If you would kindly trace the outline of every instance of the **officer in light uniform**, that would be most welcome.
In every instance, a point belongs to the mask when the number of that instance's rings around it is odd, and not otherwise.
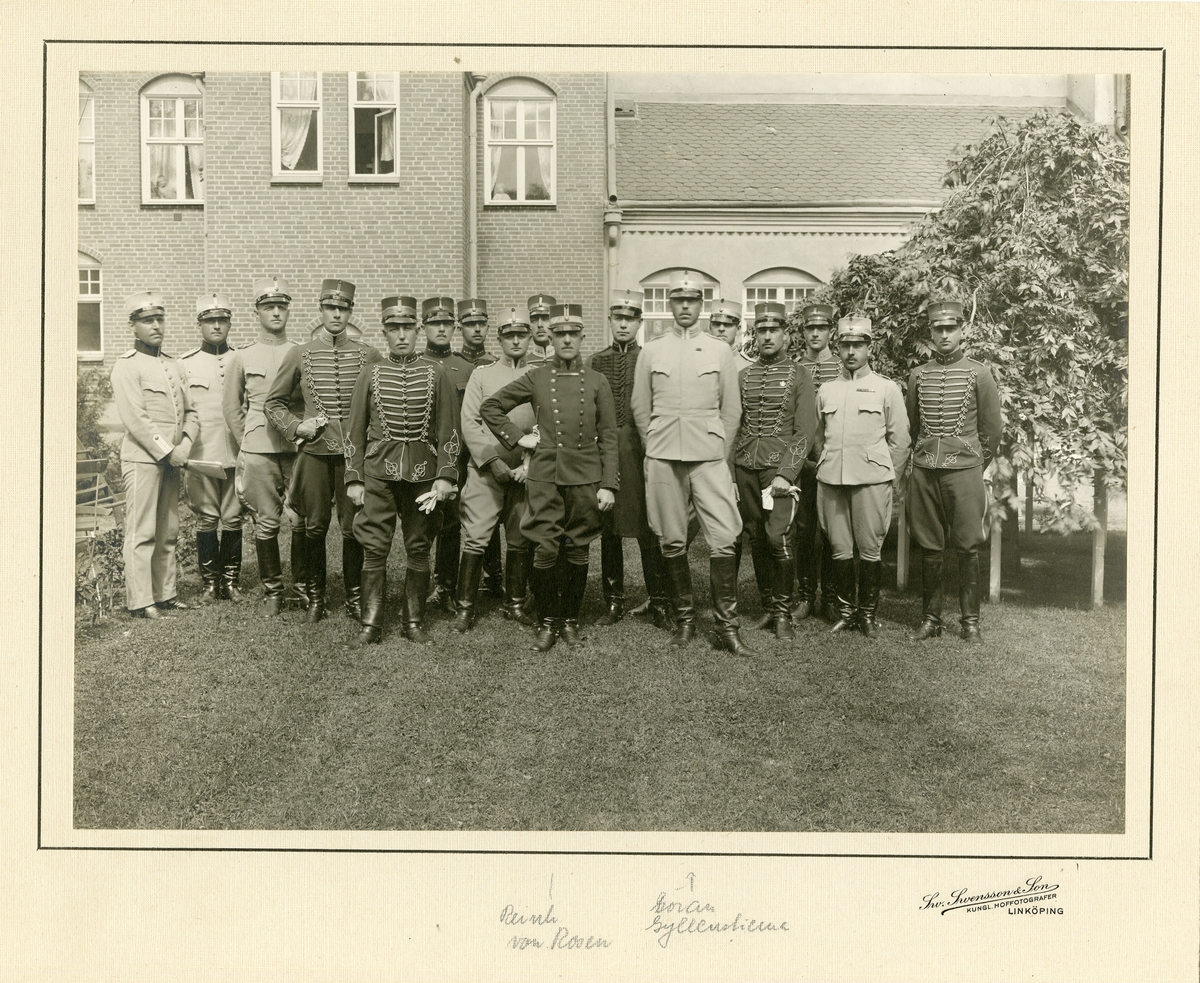
[[[600,513],[613,507],[618,486],[617,437],[612,393],[605,377],[584,364],[579,352],[585,326],[580,305],[554,305],[550,319],[555,358],[528,371],[483,402],[480,416],[508,450],[520,446],[532,450],[527,477],[527,514],[521,530],[536,547],[531,580],[541,622],[533,650],[546,652],[560,636],[572,647],[581,641],[578,618],[587,579],[589,544],[601,533]],[[507,414],[525,403],[533,405],[537,431],[526,434]],[[565,564],[558,565],[560,553],[565,554]]]
[[[689,507],[693,505],[711,552],[710,577],[715,621],[714,645],[741,655],[753,654],[740,639],[737,611],[735,543],[742,532],[732,470],[732,457],[741,411],[736,365],[728,345],[701,332],[697,322],[703,306],[703,287],[697,275],[685,271],[673,280],[668,291],[674,322],[670,331],[644,348],[636,366],[631,408],[645,451],[648,523],[659,538],[677,618],[672,645],[686,645],[695,635],[695,614],[687,549]]]
[[[881,548],[892,518],[893,496],[908,460],[910,441],[908,419],[898,385],[873,373],[869,364],[872,329],[870,318],[850,315],[838,322],[838,345],[843,367],[839,376],[823,385],[817,395],[819,419],[817,437],[818,516],[831,544],[839,619],[830,630],[837,633],[858,628],[869,638],[878,634],[876,617],[881,581]],[[854,552],[857,546],[860,559],[856,595]]]
[[[185,478],[188,500],[197,520],[197,559],[204,590],[200,598],[202,604],[218,599],[242,600],[239,582],[242,557],[242,505],[236,490],[235,471],[238,447],[224,420],[223,399],[226,374],[235,357],[234,349],[226,343],[231,325],[231,305],[225,296],[211,292],[197,299],[196,312],[202,343],[179,357],[179,366],[187,384],[190,399],[198,414],[201,430],[191,449],[190,460],[218,465],[225,469],[225,477],[219,478],[190,470]]]
[[[284,588],[278,540],[283,510],[283,497],[292,476],[296,447],[279,430],[269,424],[264,413],[265,399],[285,356],[295,345],[285,334],[290,312],[290,287],[281,277],[273,276],[256,280],[253,287],[255,310],[260,324],[257,343],[235,351],[225,378],[223,410],[226,423],[241,449],[237,461],[237,479],[241,497],[254,523],[255,541],[260,579],[264,589],[265,616],[278,616],[284,604]],[[305,576],[297,564],[304,551],[304,529],[298,525],[291,530],[293,579],[301,582]],[[291,408],[293,413],[303,413],[303,402]]]
[[[741,423],[738,432],[734,458],[742,521],[753,537],[753,554],[759,585],[766,585],[763,607],[770,612],[777,639],[792,640],[795,636],[791,621],[790,598],[795,575],[795,557],[789,539],[795,511],[795,485],[816,431],[815,400],[810,374],[786,356],[789,339],[784,304],[765,301],[755,306],[755,327],[758,358],[740,372]]]
[[[738,372],[752,364],[754,360],[744,356],[738,343],[738,338],[742,315],[742,303],[721,299],[713,301],[709,324],[708,333],[713,337],[725,342],[734,354],[735,364]]]
[[[819,570],[825,607],[831,611],[834,593],[832,586],[832,554],[828,542],[820,533],[817,511],[816,450],[813,446],[805,463],[801,477],[799,506],[793,528],[793,541],[798,573],[798,602],[793,612],[793,620],[803,620],[813,614]],[[812,375],[814,395],[822,385],[840,375],[842,362],[829,347],[834,315],[833,307],[826,304],[809,304],[801,312],[804,346],[798,361]]]
[[[310,341],[286,351],[265,403],[266,419],[289,441],[302,442],[296,461],[292,494],[304,518],[305,536],[302,563],[308,600],[307,621],[312,624],[324,618],[326,603],[326,539],[335,503],[342,537],[343,578],[346,613],[357,620],[361,613],[361,575],[364,553],[353,533],[353,508],[345,492],[344,427],[349,418],[352,393],[362,371],[382,358],[375,348],[347,337],[347,328],[354,303],[355,284],[339,279],[323,279],[319,300],[322,325]],[[303,401],[302,416],[294,410],[297,403]]]
[[[120,449],[126,500],[124,559],[127,606],[134,618],[159,618],[161,611],[187,607],[176,599],[179,469],[185,466],[200,429],[198,416],[190,401],[185,381],[175,359],[161,352],[165,323],[165,308],[158,292],[149,291],[129,295],[125,303],[136,346],[116,361],[111,374],[116,409],[126,432]]]
[[[475,369],[468,381],[462,404],[462,432],[471,456],[461,497],[463,551],[459,573],[456,619],[450,628],[465,633],[474,625],[474,605],[486,548],[503,524],[507,545],[507,575],[503,616],[532,627],[534,618],[525,610],[529,544],[520,529],[526,513],[525,465],[521,448],[503,448],[482,419],[481,408],[483,401],[528,371],[526,353],[532,334],[525,313],[513,307],[497,329],[502,353],[501,359]],[[508,412],[509,421],[524,434],[531,431],[536,420],[532,406],[523,403]]]
[[[553,358],[552,338],[549,326],[550,309],[558,303],[552,295],[539,293],[529,297],[527,301],[532,334],[530,346],[526,356],[528,364],[532,367]]]
[[[921,640],[941,635],[943,553],[948,545],[958,557],[961,637],[971,643],[982,643],[979,627],[980,599],[979,545],[985,540],[984,519],[986,500],[983,472],[996,455],[1003,430],[1002,411],[996,384],[987,364],[967,356],[962,349],[963,305],[949,301],[930,304],[927,310],[930,326],[932,355],[929,361],[913,370],[908,386],[907,405],[914,450],[908,505],[911,533],[922,550],[923,619],[912,639]]]
[[[436,505],[455,491],[461,442],[458,424],[458,403],[450,378],[419,353],[415,297],[393,296],[382,299],[381,316],[389,353],[387,359],[367,366],[357,379],[345,441],[347,495],[360,510],[354,519],[354,534],[364,549],[362,629],[356,641],[361,644],[381,641],[386,591],[386,564],[398,520],[401,525],[406,558],[402,633],[411,641],[426,644],[432,640],[423,630],[423,615],[428,587],[430,546],[437,527]]]

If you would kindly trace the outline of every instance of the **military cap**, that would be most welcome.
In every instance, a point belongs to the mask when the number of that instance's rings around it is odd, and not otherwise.
[[[667,294],[668,299],[678,297],[689,297],[704,298],[704,286],[698,274],[688,270],[683,270],[673,278],[670,282]]]
[[[845,340],[863,340],[870,341],[872,337],[872,324],[869,317],[852,315],[843,318],[838,321],[837,338],[839,342]]]
[[[742,304],[738,302],[722,299],[713,302],[710,320],[720,323],[740,323],[742,316]]]
[[[555,329],[567,330],[571,327],[583,328],[584,324],[581,305],[575,304],[556,304],[550,308],[550,325],[552,333],[556,333]]]
[[[498,335],[502,336],[512,334],[526,334],[530,332],[531,326],[527,316],[514,306],[505,315],[498,328]]]
[[[394,323],[406,323],[415,324],[417,320],[416,298],[408,296],[394,295],[381,299],[381,320],[383,324]]]
[[[281,300],[290,303],[291,297],[289,284],[277,275],[255,280],[253,288],[255,306],[268,300],[277,301]]]
[[[321,287],[320,302],[348,308],[353,307],[356,287],[352,282],[336,279],[323,279]]]
[[[224,318],[230,318],[232,309],[228,300],[223,294],[209,293],[198,298],[196,302],[196,314],[198,320]]]
[[[755,327],[763,325],[780,325],[786,323],[786,309],[783,303],[775,301],[756,302],[755,309]]]
[[[835,311],[831,305],[814,303],[804,307],[801,314],[804,325],[832,325]]]
[[[926,311],[931,326],[949,323],[961,323],[964,317],[962,304],[955,301],[943,301],[929,304]]]
[[[486,300],[473,298],[457,302],[458,321],[485,320],[488,318]]]
[[[610,311],[617,313],[626,313],[640,317],[643,308],[644,296],[642,291],[616,289],[611,291],[610,300]]]
[[[125,305],[128,316],[132,319],[144,314],[155,313],[164,313],[165,309],[161,295],[154,291],[142,291],[128,296],[125,301]]]
[[[452,297],[439,296],[425,299],[422,303],[421,312],[423,322],[447,320],[455,320],[455,301]]]
[[[549,314],[551,307],[557,304],[556,300],[553,296],[546,294],[536,294],[529,297],[527,303],[530,316],[537,314]]]

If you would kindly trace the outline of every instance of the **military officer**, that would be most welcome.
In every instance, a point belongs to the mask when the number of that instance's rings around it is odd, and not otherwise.
[[[475,369],[468,380],[463,400],[461,422],[463,436],[470,453],[465,485],[460,496],[463,544],[457,596],[457,614],[451,630],[466,632],[473,626],[475,598],[486,556],[485,549],[503,523],[507,544],[507,575],[503,616],[532,627],[534,618],[525,610],[529,544],[520,529],[526,513],[525,465],[521,448],[502,448],[480,415],[483,401],[529,370],[525,355],[532,335],[526,314],[513,308],[497,329],[502,353],[501,359]],[[521,404],[509,411],[509,421],[524,434],[531,431],[536,419],[531,405]]]
[[[817,393],[818,415],[818,516],[833,550],[833,573],[839,616],[831,631],[840,632],[858,628],[869,638],[879,634],[876,619],[882,572],[881,548],[892,517],[893,496],[907,463],[910,444],[908,421],[902,396],[896,383],[872,373],[869,362],[872,328],[870,318],[849,315],[838,322],[838,346],[842,364],[840,376],[824,384]],[[860,557],[856,595],[854,556],[856,546]]]
[[[742,316],[742,303],[721,299],[713,301],[709,323],[708,332],[711,336],[725,342],[730,348],[734,355],[735,364],[738,372],[752,364],[754,360],[745,356],[737,342]]]
[[[302,559],[308,603],[306,619],[311,624],[324,618],[326,594],[326,538],[335,502],[342,536],[343,579],[347,614],[357,619],[361,613],[361,575],[364,551],[353,535],[353,510],[344,488],[344,427],[349,418],[351,397],[362,370],[382,359],[377,349],[347,337],[347,329],[354,302],[355,284],[339,279],[323,279],[319,300],[322,325],[311,340],[286,351],[265,403],[265,416],[287,440],[303,442],[295,463],[292,493],[304,518],[305,538]],[[302,398],[303,417],[293,410]]]
[[[264,411],[266,397],[287,352],[296,346],[286,335],[291,299],[289,285],[277,275],[256,280],[253,286],[255,309],[259,322],[258,341],[235,352],[226,374],[223,407],[226,424],[241,448],[237,461],[237,481],[242,499],[253,520],[259,573],[264,590],[265,616],[278,616],[284,604],[284,587],[278,540],[283,510],[283,496],[291,479],[295,456],[295,445],[267,421]],[[292,526],[292,580],[302,582],[304,575],[298,563],[304,551],[304,528]],[[303,413],[302,402],[292,408],[293,413]]]
[[[928,305],[932,353],[929,361],[911,372],[906,401],[914,450],[908,504],[911,533],[922,550],[923,619],[912,639],[921,640],[941,635],[943,552],[948,546],[958,557],[961,637],[971,643],[982,643],[979,626],[980,602],[979,546],[985,540],[984,523],[986,500],[983,472],[997,453],[1004,425],[997,387],[988,365],[966,355],[962,348],[963,310],[959,302],[945,301]]]
[[[607,377],[614,400],[618,438],[618,459],[621,484],[614,509],[602,514],[601,557],[602,589],[606,609],[598,624],[615,624],[623,618],[625,599],[623,538],[635,538],[638,542],[647,594],[647,610],[661,628],[669,621],[664,565],[657,538],[649,526],[646,514],[642,445],[630,407],[635,369],[641,348],[635,340],[642,324],[643,292],[623,289],[611,291],[609,319],[613,343],[591,357],[590,367]]]
[[[799,506],[793,528],[793,549],[796,559],[798,578],[797,604],[793,612],[793,620],[803,620],[813,614],[819,569],[826,609],[832,609],[832,553],[827,540],[821,535],[817,515],[816,447],[811,447],[801,475]],[[798,361],[811,375],[815,394],[822,385],[841,374],[841,362],[829,347],[834,315],[832,305],[814,303],[804,307],[801,313],[804,347]]]
[[[541,623],[533,650],[548,651],[560,636],[573,648],[581,641],[578,618],[587,579],[589,545],[601,532],[600,513],[612,509],[618,485],[617,433],[612,395],[607,378],[584,364],[579,352],[585,326],[580,305],[554,305],[550,319],[555,358],[528,371],[482,402],[481,417],[508,450],[520,446],[532,451],[527,474],[527,514],[521,532],[536,545],[531,581]],[[531,403],[537,423],[533,432],[526,433],[505,414],[524,403]],[[565,563],[556,571],[560,553],[565,554]]]
[[[646,347],[636,363],[631,409],[645,450],[648,522],[660,541],[678,624],[670,644],[685,645],[695,636],[695,612],[687,552],[688,510],[693,505],[710,549],[710,578],[716,627],[713,644],[739,655],[753,655],[740,638],[737,606],[735,544],[742,530],[732,471],[733,447],[741,414],[736,367],[728,345],[701,332],[697,322],[703,306],[703,287],[697,275],[685,270],[671,282],[668,293],[674,322],[670,331]]]
[[[386,591],[386,566],[398,518],[404,540],[406,565],[402,620],[404,637],[426,645],[431,639],[423,630],[423,616],[429,581],[429,553],[437,522],[434,508],[456,490],[461,439],[458,426],[458,401],[450,378],[417,351],[418,329],[415,297],[389,296],[381,302],[381,316],[389,353],[387,359],[367,365],[356,381],[345,439],[345,481],[348,498],[361,509],[354,519],[354,534],[364,549],[362,629],[356,641],[359,645],[381,641]]]
[[[558,303],[554,297],[545,293],[539,293],[529,297],[527,301],[532,334],[530,346],[526,358],[531,367],[542,363],[552,358],[554,353],[549,325],[551,308]]]
[[[765,301],[755,306],[755,330],[758,358],[739,373],[742,414],[734,455],[739,507],[743,523],[755,539],[753,553],[758,583],[767,585],[764,607],[772,614],[776,638],[793,641],[795,635],[791,620],[790,600],[795,574],[795,557],[789,540],[798,492],[794,487],[816,430],[816,402],[810,374],[786,356],[789,339],[784,304]]]
[[[222,294],[210,293],[199,297],[196,304],[197,320],[202,340],[201,345],[180,356],[179,365],[188,387],[189,397],[199,416],[200,433],[192,447],[189,460],[223,467],[226,476],[217,477],[189,469],[185,480],[188,499],[197,520],[196,544],[198,564],[204,588],[200,604],[222,598],[237,601],[242,599],[239,583],[242,554],[242,505],[236,490],[235,471],[238,447],[225,422],[223,411],[225,376],[236,355],[227,340],[231,325],[232,306]]]
[[[124,302],[136,340],[133,348],[116,361],[111,374],[116,409],[126,432],[121,447],[122,474],[127,498],[123,555],[128,609],[135,618],[159,618],[161,611],[187,607],[176,599],[179,469],[185,465],[200,428],[197,412],[191,405],[185,381],[175,360],[161,351],[165,325],[165,309],[160,294],[151,290],[130,295]]]
[[[455,303],[452,297],[431,297],[422,302],[422,319],[426,342],[421,358],[446,372],[456,391],[460,409],[467,382],[475,367],[473,363],[450,348],[455,324]],[[459,503],[456,495],[441,502],[437,510],[441,524],[437,536],[433,578],[436,584],[427,601],[453,615],[456,611],[456,594],[461,536]],[[461,487],[465,477],[467,450],[463,445],[458,463],[459,474],[456,486]]]

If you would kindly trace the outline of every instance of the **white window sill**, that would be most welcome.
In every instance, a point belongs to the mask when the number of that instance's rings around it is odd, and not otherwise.
[[[323,184],[323,174],[319,172],[305,172],[294,174],[276,174],[272,176],[271,184]]]
[[[382,175],[351,175],[348,179],[348,184],[369,184],[396,185],[400,184],[399,174],[386,174]]]
[[[94,199],[79,199],[77,202],[78,205],[83,206],[93,206],[96,204],[96,200]]]
[[[530,201],[485,201],[485,207],[494,207],[498,208],[513,207],[556,207],[556,201],[536,200]]]
[[[81,362],[103,362],[104,358],[103,352],[77,352],[77,360]]]
[[[206,203],[202,200],[191,199],[179,200],[153,199],[143,199],[142,205],[154,207],[174,208],[183,206],[190,207],[197,206],[202,207]]]

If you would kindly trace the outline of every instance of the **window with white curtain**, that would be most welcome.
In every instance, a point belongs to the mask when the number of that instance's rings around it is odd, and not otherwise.
[[[80,250],[78,254],[78,268],[79,280],[77,314],[77,358],[85,361],[103,359],[102,316],[102,288],[100,264],[92,257]]]
[[[322,115],[322,74],[318,72],[273,72],[271,77],[272,95],[272,174],[275,181],[319,182],[322,178]]]
[[[205,148],[204,143],[204,89],[202,81],[193,75],[175,74],[162,76],[145,85],[141,93],[142,168],[142,198],[144,204],[202,203],[204,199]]]
[[[485,145],[484,168],[485,201],[489,204],[554,204],[556,200],[556,96],[550,89],[532,79],[510,78],[497,83],[485,94]]]
[[[349,135],[352,158],[350,176],[353,181],[399,182],[396,169],[399,72],[349,72],[348,76],[349,92]]]
[[[78,136],[79,155],[78,168],[78,201],[82,204],[95,204],[95,176],[94,172],[95,152],[94,98],[92,90],[81,80],[79,84],[79,113]]]

